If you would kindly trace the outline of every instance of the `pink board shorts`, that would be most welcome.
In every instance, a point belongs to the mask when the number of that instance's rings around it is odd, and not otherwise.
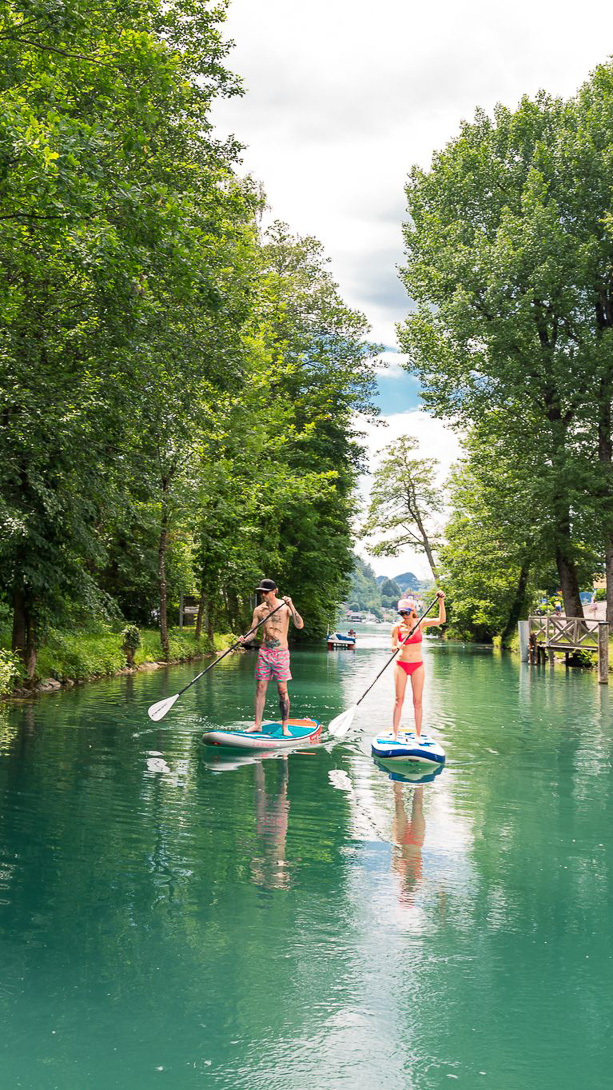
[[[268,680],[272,679],[283,682],[291,680],[290,661],[289,649],[260,647],[255,674],[257,680]]]

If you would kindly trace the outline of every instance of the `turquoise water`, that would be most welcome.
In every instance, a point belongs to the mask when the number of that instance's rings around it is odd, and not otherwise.
[[[505,1090],[571,1090],[609,1085],[612,1062],[613,773],[610,694],[590,673],[531,668],[491,651],[427,641],[426,722],[447,748],[447,766],[431,783],[416,786],[391,780],[369,757],[367,737],[389,723],[392,679],[385,674],[356,715],[356,733],[342,745],[255,763],[215,762],[198,741],[203,728],[244,723],[252,704],[254,656],[231,656],[182,697],[165,721],[151,725],[146,706],[176,691],[198,671],[192,666],[98,683],[0,711],[0,1009],[3,1088],[98,1090],[153,1087],[265,1090],[428,1090],[457,1085]],[[293,653],[293,713],[328,720],[353,702],[376,674],[388,643],[384,629],[361,631],[356,653],[307,650]],[[277,717],[271,690],[267,714]]]

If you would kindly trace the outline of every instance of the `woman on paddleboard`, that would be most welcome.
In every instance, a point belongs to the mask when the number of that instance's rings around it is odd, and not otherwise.
[[[439,608],[438,618],[418,620],[417,604],[414,598],[403,598],[398,601],[398,611],[401,620],[392,629],[392,642],[393,650],[401,647],[394,667],[395,699],[393,715],[393,738],[397,738],[408,678],[411,680],[414,710],[416,739],[420,739],[423,710],[422,699],[425,676],[422,652],[423,628],[442,624],[446,622],[445,593],[438,590]]]

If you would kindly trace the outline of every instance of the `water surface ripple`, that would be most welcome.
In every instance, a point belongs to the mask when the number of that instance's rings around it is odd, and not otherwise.
[[[392,779],[370,759],[368,737],[390,722],[392,677],[385,674],[356,715],[354,734],[343,743],[281,758],[242,762],[210,754],[199,742],[204,728],[245,724],[252,707],[254,657],[232,655],[190,690],[160,725],[148,722],[146,706],[182,687],[198,669],[185,667],[102,682],[0,710],[0,994],[3,1086],[34,1090],[89,1090],[209,1087],[213,1090],[438,1090],[455,1082],[468,1088],[563,1090],[607,1086],[612,1062],[613,768],[610,693],[587,672],[533,669],[490,649],[426,641],[426,721],[445,746],[449,761],[441,774],[421,786]],[[296,651],[293,656],[293,711],[328,721],[360,696],[384,661],[390,636],[375,626],[360,632],[357,652]],[[267,713],[277,714],[272,689]]]

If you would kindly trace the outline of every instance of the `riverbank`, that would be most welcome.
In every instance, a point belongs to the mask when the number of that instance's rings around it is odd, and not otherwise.
[[[169,633],[169,656],[167,660],[163,658],[158,629],[140,629],[140,643],[134,652],[133,663],[129,664],[124,645],[123,632],[106,627],[93,630],[72,631],[52,630],[38,654],[35,678],[26,684],[23,675],[12,672],[7,678],[0,694],[0,700],[22,699],[37,694],[55,691],[103,678],[156,669],[161,667],[200,660],[225,650],[236,638],[230,633],[219,634],[212,641],[207,635],[196,640],[194,633],[184,629],[171,629]]]

